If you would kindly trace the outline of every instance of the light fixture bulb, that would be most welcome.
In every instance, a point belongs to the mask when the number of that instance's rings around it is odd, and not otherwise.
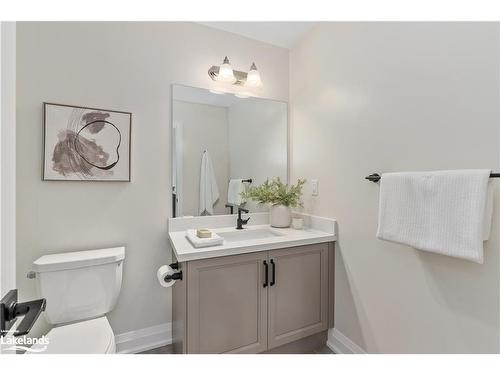
[[[234,75],[233,70],[230,64],[227,55],[224,59],[223,63],[219,68],[219,72],[217,77],[217,81],[227,83],[233,83],[237,80],[236,79]]]
[[[262,85],[260,74],[257,69],[255,63],[252,63],[250,70],[247,75],[247,77],[245,85],[249,87],[261,87]]]

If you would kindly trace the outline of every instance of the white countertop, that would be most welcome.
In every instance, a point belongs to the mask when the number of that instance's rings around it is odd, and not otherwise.
[[[186,237],[186,230],[204,227],[218,233],[235,231],[236,215],[225,215],[208,217],[178,218],[169,219],[169,239],[176,257],[179,262],[233,255],[277,249],[319,243],[336,241],[336,220],[309,215],[303,215],[306,228],[299,230],[288,228],[271,228],[268,222],[268,214],[257,213],[249,215],[256,225],[246,225],[244,230],[249,231],[259,229],[268,229],[280,235],[275,237],[259,238],[236,241],[225,241],[222,245],[200,248],[194,248]],[[234,223],[227,226],[234,218]]]

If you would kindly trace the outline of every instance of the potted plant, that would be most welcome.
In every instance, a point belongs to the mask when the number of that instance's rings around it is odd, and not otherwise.
[[[302,206],[301,198],[302,194],[302,188],[306,181],[305,179],[298,179],[296,186],[283,183],[279,178],[275,178],[270,181],[268,180],[259,186],[251,187],[245,192],[241,194],[244,199],[250,199],[262,204],[270,204],[270,223],[272,227],[281,227],[279,228],[289,227],[291,222],[291,208],[295,207]]]

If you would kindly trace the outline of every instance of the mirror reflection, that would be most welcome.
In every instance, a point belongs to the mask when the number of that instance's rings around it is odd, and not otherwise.
[[[239,194],[244,191],[251,185],[258,185],[274,177],[280,177],[283,181],[287,181],[287,162],[288,136],[287,103],[273,100],[252,97],[240,98],[230,94],[218,94],[205,89],[174,85],[172,100],[172,140],[173,158],[172,173],[173,217],[229,214],[237,211],[237,207],[244,207],[252,212],[267,211],[253,202],[244,202]]]

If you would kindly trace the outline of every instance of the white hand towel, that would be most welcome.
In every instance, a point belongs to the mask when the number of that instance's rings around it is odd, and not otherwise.
[[[228,190],[228,203],[234,205],[240,205],[244,203],[245,203],[245,201],[241,196],[241,192],[242,194],[245,190],[245,186],[241,179],[232,179],[229,181]]]
[[[224,239],[216,233],[212,232],[212,237],[210,238],[199,238],[196,234],[196,230],[192,229],[186,231],[186,236],[193,246],[193,247],[198,248],[213,246],[222,245],[224,241]]]
[[[215,174],[211,159],[208,151],[204,151],[202,158],[201,168],[200,175],[199,208],[199,215],[214,215],[213,207],[219,198],[219,192]]]
[[[493,204],[489,176],[492,170],[452,170],[450,171],[387,173],[382,175],[380,184],[378,238],[411,246],[418,249],[469,260],[483,264],[483,241],[489,237]]]

